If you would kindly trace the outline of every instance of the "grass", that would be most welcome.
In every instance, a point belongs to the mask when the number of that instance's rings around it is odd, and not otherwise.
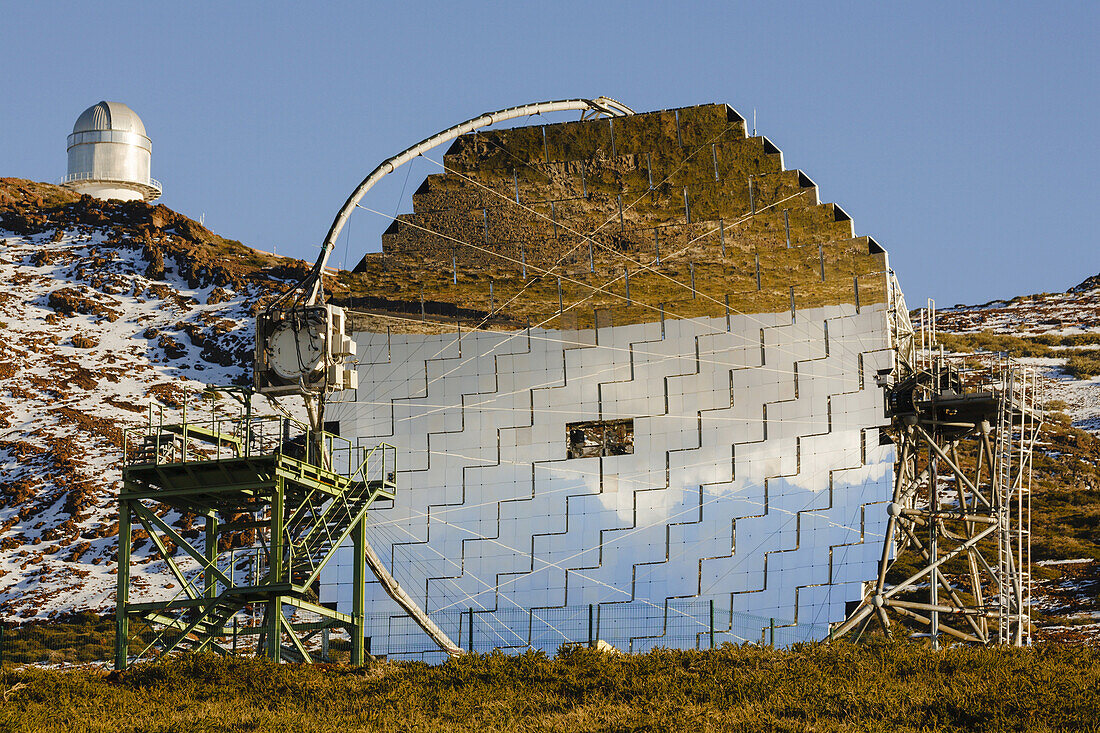
[[[875,641],[865,644],[801,645],[787,652],[754,646],[726,646],[714,651],[659,650],[640,655],[613,655],[580,648],[549,658],[541,653],[472,655],[439,665],[377,661],[361,667],[275,665],[259,660],[226,660],[204,655],[179,657],[112,675],[93,670],[56,671],[31,668],[3,673],[0,731],[335,731],[370,730],[431,731],[655,731],[659,730],[828,731],[1099,730],[1100,726],[1100,649],[1054,645],[1025,649],[956,648],[937,652],[920,645]]]
[[[1067,372],[1076,378],[1081,379],[1087,379],[1100,374],[1100,350],[1090,350],[1086,351],[1078,350],[1067,357],[1065,368]]]
[[[5,664],[36,663],[52,664],[87,662],[113,658],[114,624],[110,618],[87,613],[77,615],[71,618],[45,623],[30,623],[12,628],[5,628],[3,634],[3,660]]]
[[[1023,337],[985,331],[974,333],[960,334],[938,333],[938,339],[948,351],[961,353],[982,351],[1004,353],[1016,358],[1031,357],[1061,358],[1066,360],[1065,370],[1077,379],[1087,379],[1100,374],[1100,348],[1086,348],[1100,344],[1100,334],[1046,335]]]

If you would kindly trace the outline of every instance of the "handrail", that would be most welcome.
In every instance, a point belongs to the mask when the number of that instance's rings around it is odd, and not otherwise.
[[[88,180],[101,181],[109,183],[124,183],[144,185],[163,191],[161,182],[151,177],[144,180],[137,180],[102,176],[87,172],[68,173],[59,180],[59,184]]]
[[[315,431],[295,419],[278,416],[224,417],[196,422],[163,423],[151,418],[146,425],[128,428],[124,432],[123,447],[123,464],[127,466],[216,461],[261,455],[286,455],[290,443],[306,450],[315,444],[318,432],[334,461],[331,467],[316,467],[350,481],[366,482],[377,478],[391,493],[395,488],[394,481],[388,476],[387,467],[396,448],[391,444],[382,442],[371,446],[354,445],[349,439],[323,431]],[[178,438],[187,435],[186,444]]]

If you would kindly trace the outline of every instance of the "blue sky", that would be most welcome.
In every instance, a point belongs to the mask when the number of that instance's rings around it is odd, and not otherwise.
[[[870,234],[887,247],[911,306],[933,296],[941,306],[1066,288],[1100,271],[1096,182],[1100,5],[1094,2],[750,3],[729,2],[563,2],[547,3],[206,3],[7,3],[1,17],[0,175],[54,181],[65,173],[65,138],[80,111],[101,99],[126,102],[142,116],[154,144],[153,175],[164,183],[164,203],[254,247],[312,259],[337,209],[360,179],[382,159],[447,126],[489,110],[542,99],[608,95],[642,111],[710,102],[729,102],[784,151],[787,167],[802,169],[820,185],[822,200],[838,202],[854,218],[857,234]],[[415,181],[435,168],[420,160],[400,201],[404,175],[395,175],[366,202],[376,209],[408,211]],[[346,258],[379,246],[380,218],[360,211],[353,219]]]

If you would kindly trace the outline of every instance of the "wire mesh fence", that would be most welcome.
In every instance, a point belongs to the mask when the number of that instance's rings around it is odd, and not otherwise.
[[[115,625],[113,616],[109,618],[87,614],[76,618],[50,623],[33,623],[16,626],[10,625],[0,625],[0,666],[25,665],[46,665],[55,666],[109,661],[113,658],[115,635]]]
[[[517,608],[492,610],[475,608],[453,608],[431,614],[433,619],[457,645],[467,651],[485,653],[496,649],[519,652],[533,648],[552,653],[563,646],[607,644],[622,652],[639,653],[658,647],[696,649],[714,648],[728,642],[733,644],[756,643],[785,647],[797,642],[818,641],[829,637],[829,624],[795,623],[789,620],[742,613],[706,600],[685,600],[656,605],[633,603],[572,606],[533,609]],[[395,657],[431,655],[437,651],[415,623],[406,616],[374,614],[368,618],[365,632],[376,652]]]
[[[509,609],[453,608],[431,613],[432,618],[460,648],[468,652],[487,653],[497,649],[517,654],[533,648],[552,654],[566,646],[609,646],[621,652],[640,653],[656,648],[709,649],[726,643],[741,644],[749,643],[785,647],[798,642],[819,641],[830,637],[828,624],[797,623],[739,612],[706,600],[688,600],[656,605],[633,603]],[[0,665],[63,665],[111,662],[114,658],[115,617],[83,614],[61,622],[0,626]],[[372,612],[365,617],[364,634],[368,652],[390,658],[440,661],[446,657],[409,616]],[[349,659],[350,637],[344,628],[318,630],[303,640],[313,659],[345,663]],[[261,630],[257,619],[241,619],[231,627],[238,633],[220,640],[220,648],[232,655],[249,656],[259,654]],[[156,656],[152,643],[156,633],[146,625],[131,624],[130,650],[146,649]]]

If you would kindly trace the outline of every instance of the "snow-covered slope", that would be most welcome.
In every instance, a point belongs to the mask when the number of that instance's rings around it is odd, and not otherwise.
[[[937,324],[942,330],[956,332],[990,331],[1015,335],[1067,334],[1093,332],[1100,332],[1100,275],[1091,277],[1064,293],[1047,293],[1018,297],[1008,301],[995,301],[981,305],[971,306],[960,305],[938,312]]]
[[[39,184],[14,186],[0,182],[0,618],[32,619],[78,609],[105,610],[113,606],[117,541],[117,494],[123,429],[144,419],[151,403],[168,407],[168,420],[187,394],[198,392],[207,384],[232,384],[248,380],[252,354],[253,312],[263,292],[280,289],[278,273],[218,266],[220,260],[237,260],[243,255],[220,239],[205,245],[206,231],[163,207],[140,204],[114,205],[82,200],[43,202],[43,195],[61,194]],[[172,579],[151,565],[138,583],[171,585]],[[188,249],[200,251],[195,257],[185,256]]]
[[[1100,275],[1096,275],[1063,293],[1047,293],[1018,297],[1008,301],[997,301],[977,306],[958,306],[937,312],[937,327],[942,333],[969,334],[985,332],[1032,339],[1039,337],[1064,337],[1067,342],[1076,337],[1088,348],[1090,338],[1100,337]],[[1054,346],[1048,349],[1049,354],[1039,357],[1026,357],[1021,360],[1040,368],[1049,399],[1062,402],[1074,426],[1100,435],[1100,375],[1084,379],[1076,378],[1065,369],[1066,361],[1058,352],[1070,353],[1071,346]],[[1095,343],[1090,347],[1100,349]]]
[[[151,398],[175,407],[184,391],[200,391],[205,383],[226,384],[241,381],[252,338],[248,307],[253,294],[232,292],[213,285],[195,290],[169,272],[159,281],[144,275],[148,265],[139,250],[108,244],[105,232],[18,236],[0,230],[0,308],[4,335],[0,343],[0,483],[4,505],[0,512],[0,603],[6,613],[26,617],[66,608],[104,607],[113,603],[117,520],[114,499],[118,492],[121,431],[144,416]]]

